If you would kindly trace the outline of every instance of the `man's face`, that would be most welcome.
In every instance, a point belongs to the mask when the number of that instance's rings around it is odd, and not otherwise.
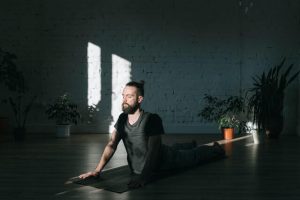
[[[142,97],[137,95],[137,88],[132,86],[126,86],[124,89],[122,94],[123,98],[122,109],[124,113],[129,114],[133,114],[140,106],[141,100],[142,102]]]

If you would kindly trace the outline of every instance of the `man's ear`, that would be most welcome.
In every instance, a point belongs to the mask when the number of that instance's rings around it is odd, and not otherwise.
[[[138,96],[138,103],[141,103],[143,100],[143,96]]]

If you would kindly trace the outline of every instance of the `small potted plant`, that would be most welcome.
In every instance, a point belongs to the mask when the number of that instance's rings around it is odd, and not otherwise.
[[[71,124],[77,124],[80,117],[80,113],[79,113],[77,104],[71,102],[70,97],[69,95],[65,93],[57,98],[53,104],[49,104],[46,113],[48,117],[48,119],[55,120],[57,129],[56,130],[56,136],[59,137],[69,137],[70,135],[70,130]]]
[[[208,122],[214,122],[218,124],[219,124],[220,129],[222,132],[224,139],[225,137],[229,139],[229,137],[225,136],[223,130],[225,127],[228,128],[239,128],[239,129],[243,128],[243,124],[244,124],[243,120],[241,120],[240,116],[244,113],[245,109],[245,101],[243,97],[239,96],[230,96],[226,98],[215,97],[211,95],[205,94],[204,98],[205,105],[202,109],[198,115]]]
[[[219,128],[222,132],[225,140],[233,139],[234,137],[234,131],[235,127],[237,129],[239,128],[241,123],[240,121],[235,114],[230,113],[226,113],[226,114],[221,116],[219,120]]]

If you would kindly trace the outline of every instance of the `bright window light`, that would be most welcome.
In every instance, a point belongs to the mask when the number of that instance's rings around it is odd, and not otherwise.
[[[122,103],[122,94],[125,84],[131,81],[131,62],[117,55],[113,54],[112,55],[112,83],[111,110],[111,115],[113,118],[112,122],[109,128],[110,133],[112,132],[113,128],[114,125],[119,116],[122,111],[121,105]]]
[[[89,42],[88,45],[87,50],[88,78],[88,95],[87,93],[88,106],[97,105],[101,100],[101,48],[98,46],[94,44]]]

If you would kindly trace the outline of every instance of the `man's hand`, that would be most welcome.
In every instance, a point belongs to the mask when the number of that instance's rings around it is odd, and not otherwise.
[[[146,181],[138,177],[131,179],[129,183],[128,182],[128,187],[132,189],[142,187],[145,185]]]
[[[85,179],[91,177],[98,177],[100,174],[100,172],[95,171],[91,171],[80,175],[79,178],[81,179]]]

